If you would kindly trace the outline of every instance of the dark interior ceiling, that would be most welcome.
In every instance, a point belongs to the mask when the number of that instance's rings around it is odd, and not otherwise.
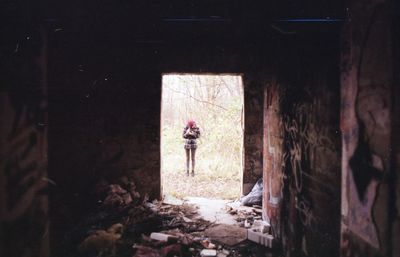
[[[55,30],[60,28],[67,33],[72,33],[75,40],[110,43],[114,41],[130,44],[162,44],[170,42],[175,43],[214,43],[218,42],[233,43],[240,43],[244,41],[265,41],[277,36],[287,36],[302,32],[324,30],[341,22],[344,16],[343,1],[327,0],[314,1],[310,0],[276,0],[272,1],[214,0],[129,1],[125,0],[113,1],[109,0],[65,1],[52,1],[48,0],[34,1],[22,0],[18,1],[6,0],[3,4],[3,17],[8,17],[15,26],[27,26],[32,22],[46,22],[49,27]]]

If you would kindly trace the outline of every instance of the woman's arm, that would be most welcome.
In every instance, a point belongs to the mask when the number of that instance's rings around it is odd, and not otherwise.
[[[199,138],[201,134],[200,131],[201,130],[197,127],[196,126],[193,130],[194,133],[192,134],[196,137],[194,138]]]
[[[183,137],[185,140],[187,138],[188,134],[188,129],[186,126],[183,130],[182,138]]]

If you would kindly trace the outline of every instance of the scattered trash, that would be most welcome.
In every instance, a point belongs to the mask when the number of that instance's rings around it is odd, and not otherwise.
[[[112,257],[129,257],[204,256],[230,257],[249,256],[260,256],[257,254],[266,250],[265,246],[273,248],[276,244],[274,238],[268,234],[270,230],[269,224],[261,220],[259,207],[252,207],[237,205],[227,205],[226,211],[234,214],[238,223],[237,225],[215,224],[202,218],[198,212],[198,207],[178,199],[170,198],[165,201],[148,201],[146,196],[142,197],[137,193],[135,183],[125,176],[114,181],[101,180],[94,188],[95,201],[99,209],[89,217],[78,224],[66,239],[65,245],[74,245],[74,250],[67,256],[87,257],[91,256]]]
[[[259,204],[262,202],[263,183],[262,178],[260,178],[256,183],[252,189],[250,193],[240,199],[240,201],[243,205],[248,206]]]
[[[243,226],[247,225],[246,221],[247,219],[247,222],[252,222],[256,220],[261,220],[262,218],[262,210],[256,205],[252,207],[248,206],[244,206],[239,202],[237,202],[227,203],[226,208],[227,212],[231,214],[232,215],[236,216],[235,220],[243,225],[241,226]]]
[[[79,245],[78,249],[80,253],[89,252],[107,252],[112,255],[115,255],[116,251],[116,241],[121,238],[123,230],[123,225],[118,223],[119,224],[115,224],[105,231],[106,230],[96,230],[93,234],[89,236]]]

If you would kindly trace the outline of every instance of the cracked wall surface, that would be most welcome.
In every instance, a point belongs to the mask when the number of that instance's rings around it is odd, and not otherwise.
[[[390,207],[393,203],[393,190],[396,186],[389,181],[398,174],[398,167],[392,165],[392,145],[395,139],[391,117],[395,103],[393,97],[394,92],[393,65],[393,37],[392,30],[393,14],[387,1],[369,1],[365,2],[349,1],[349,16],[343,31],[342,54],[342,65],[341,128],[343,136],[342,179],[342,227],[341,252],[342,256],[390,256],[393,240],[388,232],[393,222],[393,211]]]

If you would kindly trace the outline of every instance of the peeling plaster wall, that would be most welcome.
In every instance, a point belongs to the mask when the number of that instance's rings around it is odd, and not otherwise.
[[[325,39],[336,43],[327,47],[322,39],[314,41],[307,38],[302,41],[297,39],[297,45],[292,47],[285,55],[287,59],[282,59],[277,77],[266,84],[264,99],[264,208],[273,228],[274,236],[280,239],[285,256],[339,256],[340,220],[340,137],[339,124],[340,102],[340,90],[338,64],[339,43],[337,39]]]
[[[284,130],[282,121],[281,104],[280,100],[281,94],[280,87],[276,80],[272,80],[266,86],[264,92],[264,128],[263,169],[263,180],[264,184],[263,197],[263,210],[264,219],[268,220],[274,229],[272,234],[277,238],[282,238],[281,223],[281,211],[283,196],[283,185],[284,171],[283,148]]]
[[[394,156],[391,152],[392,144],[399,144],[393,141],[398,137],[394,135],[392,113],[396,109],[393,96],[396,92],[393,78],[393,42],[392,33],[393,11],[387,1],[348,1],[349,18],[344,27],[342,49],[342,87],[341,128],[343,136],[342,179],[342,193],[341,252],[342,256],[390,256],[392,246],[398,245],[388,232],[393,225],[395,208],[391,207],[394,203],[394,191],[397,185],[393,184],[391,190],[391,181],[398,173],[398,167],[392,159]]]
[[[3,35],[7,35],[7,41],[3,41],[0,45],[1,58],[0,67],[2,74],[0,81],[1,86],[0,91],[0,256],[17,257],[23,256],[30,257],[44,257],[49,256],[48,211],[48,189],[50,185],[47,176],[47,105],[46,56],[47,52],[46,45],[46,34],[43,28],[38,25],[25,26],[16,22],[8,31],[1,31]]]

